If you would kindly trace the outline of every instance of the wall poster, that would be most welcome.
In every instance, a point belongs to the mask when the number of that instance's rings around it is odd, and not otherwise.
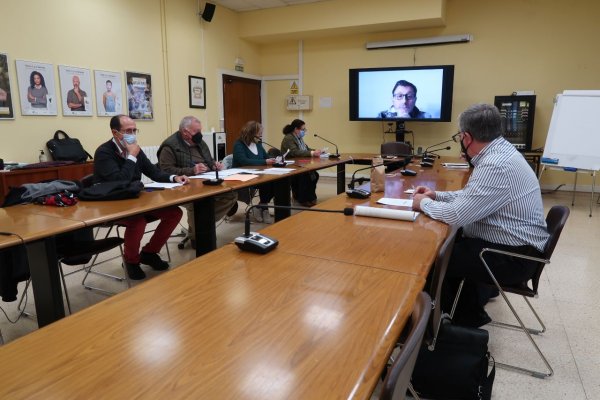
[[[56,95],[54,73],[52,64],[30,61],[20,60],[16,60],[17,78],[19,89],[21,109],[22,115],[57,115]]]
[[[126,72],[127,89],[128,111],[129,117],[133,119],[153,120],[152,92],[151,83],[151,75],[149,74],[133,72]]]
[[[91,93],[92,87],[90,70],[82,68],[62,65],[58,66],[61,90],[63,116],[91,116],[93,112],[92,99]]]
[[[6,54],[0,53],[0,119],[14,119],[14,114],[12,102],[12,95],[8,67],[8,58]]]
[[[120,73],[107,71],[95,70],[95,89],[96,93],[97,115],[100,116],[112,116],[122,114],[122,81]]]

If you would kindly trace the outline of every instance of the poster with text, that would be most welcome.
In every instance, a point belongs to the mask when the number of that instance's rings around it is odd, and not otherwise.
[[[21,111],[22,115],[57,115],[57,111],[55,81],[53,69],[53,65],[51,64],[32,61],[16,60],[17,76],[20,98]]]
[[[117,72],[94,70],[95,80],[95,86],[97,110],[97,116],[112,116],[122,114],[122,83],[121,74]]]
[[[58,66],[61,91],[63,116],[91,116],[93,112],[92,107],[92,93],[91,74],[89,69],[70,66],[60,65]]]
[[[131,72],[126,72],[127,88],[128,114],[131,119],[153,120],[153,116],[151,78],[150,74]]]
[[[12,94],[11,90],[8,66],[8,58],[6,54],[0,53],[0,119],[13,119],[14,115],[12,101]]]

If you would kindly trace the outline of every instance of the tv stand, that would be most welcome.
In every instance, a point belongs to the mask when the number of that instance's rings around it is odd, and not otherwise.
[[[396,137],[396,141],[399,142],[405,142],[405,125],[404,121],[396,121],[396,132],[395,130]]]

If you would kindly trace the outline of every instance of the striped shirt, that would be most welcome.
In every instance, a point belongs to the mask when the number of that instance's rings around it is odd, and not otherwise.
[[[539,184],[534,172],[514,146],[500,136],[494,140],[472,159],[474,169],[467,184],[462,190],[448,192],[436,191],[436,201],[426,198],[421,201],[421,209],[431,217],[449,224],[463,227],[463,234],[467,237],[477,238],[495,243],[513,246],[530,245],[542,252],[549,236],[546,226]]]

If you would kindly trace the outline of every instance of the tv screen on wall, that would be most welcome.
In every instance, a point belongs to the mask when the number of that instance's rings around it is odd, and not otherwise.
[[[454,65],[439,65],[437,66],[424,66],[373,68],[358,68],[349,70],[349,107],[351,121],[377,121],[381,120],[398,121],[420,121],[447,122],[451,121]]]

